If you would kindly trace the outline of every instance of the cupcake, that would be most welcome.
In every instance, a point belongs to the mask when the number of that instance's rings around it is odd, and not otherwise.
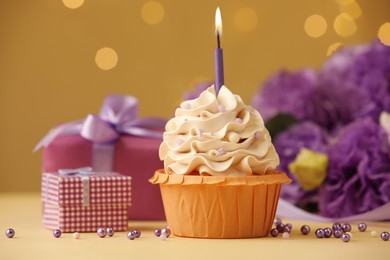
[[[149,182],[160,185],[167,222],[173,234],[177,236],[203,238],[246,238],[267,236],[273,223],[277,206],[282,183],[288,183],[292,181],[283,173],[275,170],[279,162],[279,158],[273,145],[270,136],[259,113],[250,106],[245,105],[239,96],[232,93],[227,87],[223,86],[217,95],[213,86],[203,91],[197,99],[184,101],[176,110],[175,117],[167,122],[159,152],[160,159],[164,161],[164,169],[157,170]]]

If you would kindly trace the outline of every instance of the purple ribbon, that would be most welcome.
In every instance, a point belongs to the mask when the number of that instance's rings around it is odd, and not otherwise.
[[[166,121],[160,118],[152,117],[141,119],[137,119],[138,109],[138,101],[135,97],[119,95],[110,95],[105,98],[99,115],[90,114],[84,119],[63,124],[50,130],[48,134],[37,144],[33,151],[35,152],[42,147],[47,147],[53,140],[59,136],[64,135],[80,134],[84,138],[94,143],[93,160],[93,168],[100,171],[112,171],[112,160],[114,145],[120,136],[124,134],[143,137],[156,138],[162,138],[162,131],[157,131],[164,128]]]

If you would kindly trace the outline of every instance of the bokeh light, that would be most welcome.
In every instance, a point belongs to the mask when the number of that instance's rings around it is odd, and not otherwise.
[[[382,24],[379,29],[378,34],[378,36],[381,42],[385,45],[390,46],[390,22],[385,22],[387,23]]]
[[[337,0],[338,4],[343,5],[341,6],[345,6],[351,4],[357,0]]]
[[[71,9],[75,9],[81,7],[83,5],[84,1],[85,0],[62,0],[63,4],[67,7]]]
[[[234,17],[234,22],[237,29],[241,31],[246,32],[250,31],[256,28],[258,20],[258,18],[257,13],[253,9],[246,7],[242,8],[240,8],[236,13]]]
[[[342,43],[338,42],[336,43],[334,43],[329,46],[327,50],[326,56],[330,56],[331,55],[336,51],[337,51],[338,48],[343,45]]]
[[[353,18],[347,13],[342,13],[337,16],[334,21],[334,29],[339,36],[346,37],[353,35],[357,30],[357,26]]]
[[[359,4],[355,1],[351,1],[351,3],[344,5],[340,7],[340,12],[343,13],[348,13],[353,19],[357,19],[362,16],[362,10]]]
[[[149,1],[144,4],[141,11],[141,15],[144,22],[151,25],[155,25],[161,23],[164,17],[164,10],[163,6],[159,3],[155,1]]]
[[[107,47],[105,47],[98,50],[95,57],[95,61],[98,67],[103,70],[109,70],[113,68],[117,65],[118,60],[118,56],[115,50],[111,48]]]
[[[316,38],[320,37],[324,35],[327,29],[327,23],[324,17],[320,15],[316,14],[315,14],[308,17],[307,18],[304,25],[304,29],[307,35],[311,37]]]

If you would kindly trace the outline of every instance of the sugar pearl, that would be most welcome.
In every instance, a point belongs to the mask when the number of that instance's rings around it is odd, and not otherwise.
[[[185,140],[181,138],[177,138],[177,142],[176,140],[177,144],[177,145],[181,146],[185,141]]]
[[[127,235],[128,239],[133,240],[136,238],[136,234],[132,231],[130,231],[130,233],[129,231]]]
[[[351,232],[347,232],[344,234],[348,234],[352,240],[353,236]]]
[[[281,233],[285,230],[284,229],[285,225],[283,223],[279,223],[276,227],[276,228],[280,234]]]
[[[112,237],[114,234],[115,233],[113,228],[107,228],[106,230],[107,236]]]
[[[337,229],[333,231],[333,236],[336,238],[340,238],[342,235],[343,234],[341,230],[339,229]]]
[[[315,232],[316,237],[319,238],[323,238],[325,236],[325,232],[324,229],[320,228],[318,228]]]
[[[350,224],[347,223],[342,225],[342,230],[345,232],[349,232],[353,229],[352,228]]]
[[[342,234],[342,238],[341,236],[342,241],[347,242],[349,242],[351,238],[349,234],[347,233]]]
[[[155,229],[154,232],[155,236],[160,237],[161,233],[161,230],[159,229]]]
[[[240,139],[240,138],[239,134],[232,132],[230,133],[228,133],[228,138],[229,142],[238,143]]]
[[[270,233],[272,237],[277,237],[279,233],[275,228],[274,228],[270,230]]]
[[[201,129],[197,128],[196,129],[197,135],[201,137],[203,133],[203,131]]]
[[[337,223],[334,223],[332,227],[333,231],[336,230],[341,230],[342,229],[342,225],[340,223],[336,222]]]
[[[370,232],[370,236],[373,237],[377,237],[377,232],[374,230]]]
[[[79,239],[80,237],[80,233],[76,232],[74,233],[73,234],[73,238],[75,239]]]
[[[241,118],[236,118],[235,121],[236,123],[241,124],[243,122]]]
[[[389,232],[385,231],[381,233],[381,239],[384,241],[388,241],[390,237],[390,236]]]
[[[274,225],[276,226],[281,223],[282,223],[282,220],[278,217],[277,216],[274,220]]]
[[[287,239],[291,236],[290,235],[289,232],[285,232],[282,234],[282,238]]]
[[[286,224],[283,230],[283,233],[291,233],[291,230]]]
[[[226,154],[226,153],[223,148],[219,148],[217,151],[217,156],[220,156]]]
[[[15,234],[15,231],[11,228],[10,228],[6,230],[6,236],[9,238],[13,238]]]
[[[307,225],[302,225],[301,229],[300,229],[302,234],[304,235],[308,235],[309,234],[311,230],[309,226]]]
[[[332,235],[332,230],[329,228],[325,228],[324,230],[324,234],[325,238],[330,238]]]
[[[364,223],[359,223],[358,226],[359,231],[364,232],[366,231],[367,227],[368,226]]]
[[[161,238],[159,239],[163,241],[167,240],[167,235],[164,233],[162,233],[159,238]]]
[[[139,238],[141,236],[141,232],[139,230],[135,229],[133,232],[135,236],[135,238]]]
[[[97,233],[100,238],[102,238],[106,237],[107,234],[106,229],[102,228],[98,228]]]
[[[59,229],[55,229],[54,231],[53,229],[53,235],[55,238],[59,238],[60,237],[62,233]]]
[[[171,232],[169,228],[167,227],[161,230],[161,235],[165,234],[167,238],[171,235]]]

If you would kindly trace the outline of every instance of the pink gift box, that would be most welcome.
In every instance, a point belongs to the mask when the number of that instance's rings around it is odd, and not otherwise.
[[[160,191],[158,187],[149,183],[148,180],[154,173],[158,169],[163,168],[163,163],[158,156],[158,151],[161,139],[123,135],[116,141],[113,147],[113,160],[112,171],[121,173],[121,174],[132,177],[132,205],[128,210],[128,217],[132,220],[164,220],[165,216]],[[85,139],[79,135],[63,135],[55,138],[43,151],[43,172],[55,172],[60,169],[69,168],[76,168],[94,165],[92,164],[93,142]]]
[[[34,151],[44,148],[43,155],[43,172],[55,172],[61,169],[91,166],[95,171],[104,172],[116,172],[132,177],[132,206],[128,212],[129,219],[136,220],[164,220],[165,216],[159,188],[149,184],[148,180],[157,169],[163,168],[163,164],[158,157],[158,152],[166,120],[154,117],[142,118],[137,118],[138,102],[135,97],[119,95],[109,95],[104,100],[99,114],[88,114],[85,119],[62,124],[50,130],[48,134],[39,142]]]
[[[95,232],[100,227],[111,227],[115,230],[119,231],[127,229],[128,221],[127,213],[131,200],[131,177],[112,172],[98,172],[84,175],[79,174],[63,176],[57,173],[43,173],[42,178],[42,185],[43,217],[43,223],[46,228],[53,229],[59,229],[63,232]]]

